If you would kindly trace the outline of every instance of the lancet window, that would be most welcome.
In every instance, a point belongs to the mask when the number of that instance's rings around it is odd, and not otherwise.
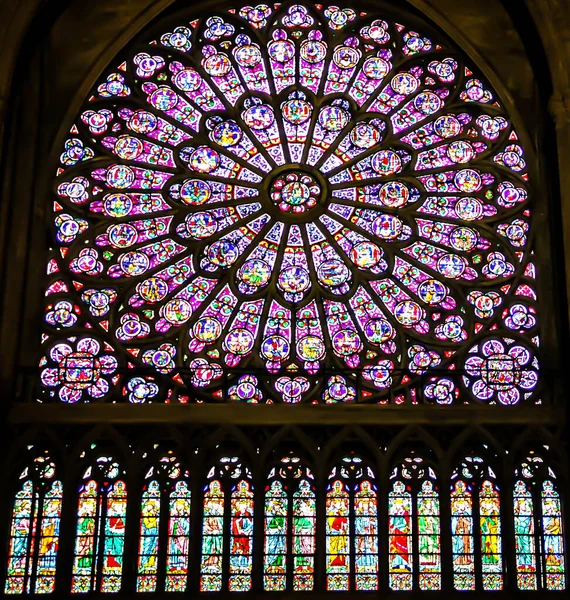
[[[316,501],[314,477],[311,471],[298,456],[292,453],[282,458],[270,471],[265,490],[264,545],[264,590],[269,591],[283,591],[290,589],[297,591],[310,591],[314,588],[316,541]]]
[[[248,467],[243,465],[237,456],[223,456],[209,472],[208,482],[203,491],[203,513],[200,587],[201,591],[219,591],[226,588],[232,591],[249,591],[251,587],[253,548],[254,497],[251,473]]]
[[[359,456],[352,453],[339,460],[329,475],[326,494],[326,573],[328,590],[378,590],[378,492],[374,473],[371,467]]]
[[[422,458],[414,453],[402,461],[392,472],[389,496],[389,578],[391,590],[437,590],[441,589],[441,539],[440,498],[439,485],[433,467]]]
[[[146,472],[141,504],[137,588],[138,592],[154,592],[158,590],[182,592],[186,590],[188,578],[191,508],[191,492],[188,472],[171,450],[154,457]]]
[[[503,589],[502,519],[501,490],[495,472],[483,455],[471,454],[466,457],[452,474],[451,497],[451,529],[453,553],[454,585],[457,590],[472,590],[481,588],[487,591],[498,591]]]
[[[565,564],[562,510],[557,478],[553,469],[547,465],[540,453],[531,450],[515,472],[515,480],[513,499],[517,577],[518,588],[522,590],[562,590],[566,589],[565,578]]]
[[[82,593],[95,592],[116,593],[121,590],[123,573],[127,502],[127,490],[125,480],[125,472],[113,456],[91,452],[92,459],[84,469],[79,490],[76,515],[76,530],[72,576],[72,593]]]
[[[55,586],[56,566],[59,543],[63,493],[63,484],[57,476],[57,467],[47,451],[36,456],[20,474],[18,490],[15,494],[11,516],[6,583],[4,589],[6,594],[44,594],[53,592]]]

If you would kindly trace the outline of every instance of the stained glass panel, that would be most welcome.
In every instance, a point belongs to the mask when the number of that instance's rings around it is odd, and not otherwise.
[[[142,496],[140,527],[138,566],[137,592],[152,592],[156,591],[158,570],[159,534],[160,517],[161,505],[160,500],[161,496],[159,482],[153,479],[148,485]]]
[[[126,514],[127,502],[126,485],[122,480],[111,485],[107,492],[104,532],[104,542],[101,584],[101,592],[120,592],[122,577],[125,529],[126,525]]]
[[[535,591],[537,588],[535,531],[533,498],[530,490],[524,482],[520,480],[515,483],[513,502],[517,579],[518,589]]]
[[[80,489],[77,513],[77,524],[74,555],[72,586],[72,592],[86,593],[94,590],[94,583],[96,564],[96,542],[98,534],[98,527],[101,516],[101,501],[97,482],[89,479]]]
[[[273,481],[265,495],[265,525],[264,572],[264,590],[269,591],[284,591],[286,587],[287,555],[287,538],[289,511],[289,503],[286,490],[280,481]]]
[[[59,537],[61,517],[63,493],[63,487],[61,481],[54,481],[50,489],[45,494],[43,502],[39,542],[35,591],[37,593],[50,593],[54,591],[56,570],[56,562],[59,545]]]
[[[439,495],[431,481],[427,480],[422,483],[421,491],[417,495],[417,520],[418,542],[419,586],[420,590],[441,590],[441,554],[440,525]]]
[[[292,534],[293,542],[292,555],[294,571],[293,578],[293,591],[312,591],[314,584],[315,558],[316,544],[316,501],[315,494],[309,481],[304,479],[299,482],[298,488],[293,495],[293,507]]]
[[[93,458],[93,462],[84,470],[83,481],[79,488],[71,591],[75,593],[103,592],[108,593],[120,592],[122,583],[126,523],[127,491],[125,482],[117,478],[123,473],[111,456],[98,455]],[[96,443],[90,449],[96,451]],[[84,451],[81,456],[86,456]]]
[[[126,60],[103,75],[82,108],[63,147],[56,178],[53,211],[54,251],[49,258],[40,399],[72,403],[97,399],[136,403],[204,401],[267,402],[422,402],[448,405],[460,400],[510,405],[541,400],[535,395],[539,366],[535,353],[539,342],[527,167],[522,143],[497,95],[474,66],[444,40],[425,36],[393,20],[389,9],[372,7],[368,13],[309,3],[239,7],[197,17],[190,14],[170,31],[151,30],[135,40]],[[324,374],[342,364],[347,373]],[[397,385],[396,400],[386,390]]]
[[[473,499],[471,486],[461,479],[454,483],[451,494],[451,523],[454,581],[455,590],[475,590],[475,583],[474,529],[473,514]]]
[[[545,590],[565,590],[565,562],[561,505],[559,495],[551,481],[544,481],[541,492],[542,514],[543,571],[543,577],[545,581]]]
[[[205,491],[203,504],[204,510],[202,537],[202,550],[200,587],[201,591],[220,591],[222,586],[222,566],[224,543],[223,533],[224,529],[224,496],[221,483],[215,480],[208,485]]]
[[[175,484],[169,498],[168,552],[166,563],[166,578],[165,587],[166,591],[175,591],[180,592],[185,591],[187,583],[189,555],[190,517],[191,503],[191,493],[185,481],[180,481]]]
[[[251,587],[253,533],[253,518],[254,514],[253,503],[253,493],[250,483],[242,480],[236,486],[231,495],[231,522],[229,584],[230,591],[249,591]]]
[[[389,585],[392,590],[413,590],[412,574],[413,566],[412,541],[412,496],[402,481],[395,481],[389,494]]]
[[[500,497],[496,486],[490,481],[483,481],[479,495],[480,528],[483,589],[488,591],[501,590],[503,586],[502,549]]]
[[[5,590],[5,594],[17,594],[28,593],[45,594],[54,592],[56,576],[56,565],[59,543],[63,488],[61,481],[54,479],[56,467],[45,450],[43,457],[38,455],[20,475],[20,480],[24,480],[19,491],[15,494],[11,517]]]
[[[350,505],[349,494],[346,486],[341,480],[335,480],[329,486],[326,498],[326,558],[327,590],[342,591],[349,589],[350,558],[350,535],[349,531]]]
[[[21,490],[16,493],[12,514],[7,576],[5,592],[11,594],[20,594],[24,592],[26,575],[31,569],[31,551],[33,547],[33,532],[35,532],[35,525],[37,505],[37,500],[32,481],[28,480],[23,483]]]
[[[375,486],[369,481],[364,481],[359,485],[354,497],[354,524],[355,584],[356,590],[378,590],[378,530],[377,497]]]

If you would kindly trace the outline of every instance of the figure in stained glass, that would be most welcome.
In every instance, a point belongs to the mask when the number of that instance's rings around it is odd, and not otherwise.
[[[160,489],[158,481],[151,481],[143,495],[141,510],[140,539],[139,554],[139,574],[148,575],[155,575],[158,571],[157,559],[159,536],[160,508]],[[149,580],[139,578],[139,583],[142,588],[144,582]]]
[[[347,566],[347,555],[349,551],[348,523],[349,515],[349,505],[348,494],[343,483],[337,480],[333,482],[331,491],[327,495],[327,530],[328,536],[327,551],[328,557],[327,564],[331,572],[338,571],[343,572]]]
[[[453,558],[456,589],[474,589],[474,553],[472,505],[472,497],[468,487],[463,481],[456,481],[451,496],[451,519],[452,541]]]
[[[412,559],[411,496],[403,482],[396,481],[389,496],[389,541],[391,589],[411,589],[411,581],[409,575],[411,575],[413,558]]]
[[[565,589],[565,581],[564,570],[565,566],[563,540],[562,516],[561,511],[560,497],[552,482],[547,480],[543,483],[543,487],[541,492],[542,506],[543,545],[544,559],[544,567],[546,575],[546,588],[549,590],[561,590]]]
[[[287,552],[286,539],[287,531],[288,501],[286,493],[281,482],[275,480],[266,494],[265,514],[266,526],[265,534],[266,538],[265,556],[265,572],[269,574],[277,574],[281,575],[285,574],[285,564]]]
[[[422,483],[421,491],[418,493],[417,500],[418,556],[420,575],[420,589],[426,589],[430,590],[440,589],[441,584],[440,579],[441,568],[440,535],[439,496],[431,481],[427,480]]]
[[[298,490],[293,493],[293,518],[292,523],[293,545],[293,565],[294,571],[293,586],[295,591],[309,591],[313,589],[314,581],[314,566],[316,546],[315,542],[316,526],[316,514],[315,495],[309,482],[304,479],[299,482]]]
[[[63,492],[62,482],[55,479],[56,465],[49,457],[47,451],[30,460],[28,465],[20,475],[21,486],[15,495],[12,508],[5,589],[5,594],[18,594],[25,593],[48,594],[54,591],[56,579],[56,562],[59,546],[60,527]],[[32,453],[34,447],[30,446]]]
[[[519,589],[535,590],[537,585],[536,574],[536,545],[535,538],[534,505],[532,494],[523,481],[520,480],[516,482],[513,497],[514,527],[515,529],[515,544],[517,571],[517,580]]]

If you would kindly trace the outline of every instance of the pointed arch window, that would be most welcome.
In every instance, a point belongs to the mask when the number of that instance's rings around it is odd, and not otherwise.
[[[392,483],[389,495],[389,585],[392,590],[411,590],[417,587],[421,590],[441,590],[440,520],[439,489],[434,470],[420,456],[409,456],[393,470],[391,478]],[[417,567],[414,559],[417,555]]]
[[[185,470],[171,450],[158,458],[149,468],[146,474],[141,503],[139,549],[137,569],[137,592],[155,592],[159,587],[168,592],[182,592],[186,590],[188,577],[191,495],[188,470]]]
[[[498,591],[503,589],[503,560],[502,543],[501,500],[500,491],[495,472],[481,456],[473,454],[466,457],[452,475],[451,496],[451,518],[454,585],[456,590],[474,590],[480,587],[486,591]]]
[[[354,590],[378,590],[378,500],[375,476],[371,468],[359,456],[351,455],[344,457],[329,475],[326,497],[326,578],[328,590],[341,591]]]
[[[566,589],[565,572],[564,534],[561,502],[555,473],[538,453],[531,451],[515,472],[515,481],[513,495],[513,509],[514,513],[517,584],[520,590],[533,590],[561,591]]]
[[[109,593],[118,593],[122,584],[127,501],[127,491],[124,479],[125,473],[111,455],[98,455],[84,471],[83,480],[79,489],[71,592],[76,593],[100,592]]]
[[[202,551],[200,571],[200,591],[218,591],[225,589],[238,592],[249,591],[251,587],[253,532],[254,502],[250,470],[235,456],[227,456],[220,459],[218,464],[211,469],[208,475],[208,482],[204,489],[203,502]]]
[[[314,586],[316,518],[316,500],[312,473],[297,456],[291,455],[284,458],[270,471],[265,492],[264,545],[264,590],[269,591],[285,591],[290,588],[296,591],[311,591]]]
[[[23,470],[20,476],[21,486],[14,499],[12,511],[5,594],[19,594],[26,593],[45,594],[54,592],[56,577],[56,561],[58,552],[63,490],[62,482],[56,478],[56,465],[47,452],[32,461],[31,465]]]

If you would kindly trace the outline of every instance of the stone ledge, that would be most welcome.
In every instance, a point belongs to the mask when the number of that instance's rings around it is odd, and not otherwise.
[[[449,407],[432,406],[324,405],[262,405],[232,404],[142,405],[117,404],[67,405],[39,405],[22,404],[13,406],[7,419],[11,425],[26,424],[107,423],[118,424],[147,424],[151,423],[172,424],[303,425],[344,425],[348,424],[387,425],[427,424],[434,425],[493,424],[518,424],[559,425],[565,422],[565,408],[557,406],[533,406],[507,407],[474,405]]]

